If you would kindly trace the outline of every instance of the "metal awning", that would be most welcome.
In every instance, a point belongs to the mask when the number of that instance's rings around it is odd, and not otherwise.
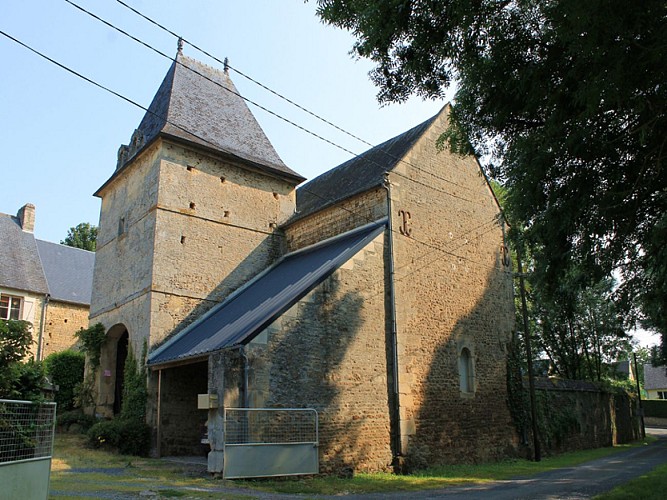
[[[273,265],[231,295],[224,301],[207,312],[200,318],[150,354],[148,364],[153,366],[199,358],[213,352],[246,344],[364,247],[385,230],[386,218],[286,255]]]

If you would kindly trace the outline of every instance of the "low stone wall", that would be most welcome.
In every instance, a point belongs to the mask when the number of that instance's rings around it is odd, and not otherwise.
[[[541,446],[544,454],[554,454],[577,450],[609,446],[631,442],[640,438],[640,429],[636,398],[626,393],[613,393],[602,390],[592,382],[549,379],[537,379],[536,384],[536,395]]]

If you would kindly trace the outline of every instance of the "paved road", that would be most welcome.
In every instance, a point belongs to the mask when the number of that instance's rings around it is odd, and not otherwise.
[[[647,433],[657,436],[659,440],[651,445],[632,449],[574,467],[554,470],[529,477],[491,483],[488,484],[409,493],[355,496],[346,497],[346,499],[360,499],[369,500],[377,498],[398,499],[406,498],[423,500],[441,498],[450,499],[464,498],[472,500],[563,499],[573,500],[586,499],[605,492],[650,471],[660,464],[667,463],[667,429],[647,429]]]

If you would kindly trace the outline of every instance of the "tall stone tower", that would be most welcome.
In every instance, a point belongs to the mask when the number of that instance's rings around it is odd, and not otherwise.
[[[139,355],[145,345],[150,349],[181,329],[271,263],[277,257],[283,238],[275,229],[295,211],[295,187],[304,179],[283,163],[235,88],[228,74],[184,56],[179,51],[142,121],[133,134],[129,145],[120,147],[115,172],[95,194],[102,199],[90,318],[92,324],[100,322],[105,326],[109,339],[103,351],[97,384],[98,400],[97,412],[108,416],[121,410],[123,367],[129,348]]]

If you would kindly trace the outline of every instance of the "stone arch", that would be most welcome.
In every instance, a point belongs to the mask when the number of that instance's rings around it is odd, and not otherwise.
[[[130,336],[127,328],[123,323],[118,323],[107,330],[107,341],[101,350],[100,365],[100,380],[98,406],[98,411],[102,416],[111,417],[119,413],[122,405],[122,396],[124,381],[124,367],[130,343]]]

